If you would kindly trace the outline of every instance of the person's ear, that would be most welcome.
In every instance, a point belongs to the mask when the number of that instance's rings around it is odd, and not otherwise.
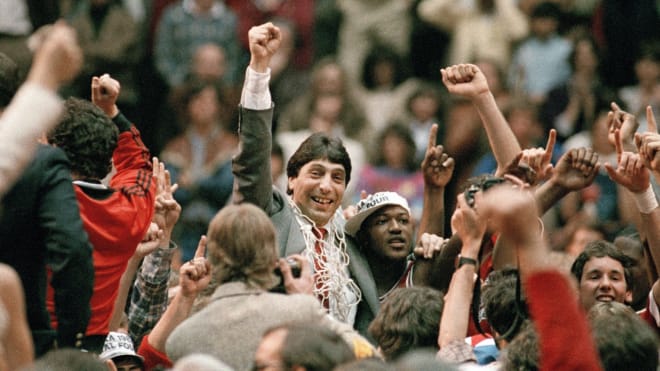
[[[288,177],[286,194],[287,193],[289,195],[293,195],[293,190],[296,178],[297,177]]]
[[[627,290],[625,294],[624,302],[627,304],[628,304],[632,303],[633,299],[633,295],[632,290]]]

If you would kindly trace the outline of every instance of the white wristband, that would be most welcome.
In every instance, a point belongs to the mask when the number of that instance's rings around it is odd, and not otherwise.
[[[659,205],[652,187],[650,184],[649,187],[645,191],[638,193],[633,193],[633,198],[636,204],[639,211],[644,214],[650,214]]]

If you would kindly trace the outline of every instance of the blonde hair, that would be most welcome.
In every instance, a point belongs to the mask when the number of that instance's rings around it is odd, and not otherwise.
[[[278,256],[276,232],[271,220],[263,210],[251,204],[230,205],[223,208],[210,222],[207,234],[207,255],[213,271],[213,280],[216,286],[225,282],[238,281],[244,282],[250,287],[268,290],[276,284],[277,279],[273,273]]]

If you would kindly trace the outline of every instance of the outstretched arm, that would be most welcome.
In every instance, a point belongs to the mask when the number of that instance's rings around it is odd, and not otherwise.
[[[436,145],[436,140],[438,128],[438,124],[433,124],[429,132],[429,139],[427,149],[421,167],[424,177],[424,201],[423,208],[418,230],[418,238],[423,233],[430,233],[442,236],[444,235],[444,222],[445,218],[444,197],[444,191],[446,186],[451,179],[454,170],[455,162],[444,150],[443,145]]]
[[[205,257],[206,245],[206,236],[201,236],[198,247],[192,260],[182,265],[179,271],[180,285],[180,289],[175,296],[163,315],[157,323],[151,332],[143,341],[137,353],[150,352],[154,350],[162,354],[165,354],[165,344],[167,339],[174,329],[190,315],[195,299],[200,291],[206,288],[210,282],[211,276],[211,267]]]
[[[431,285],[432,281],[431,276],[434,270],[445,270],[446,259],[440,259],[439,249],[445,244],[438,245],[434,235],[443,236],[444,232],[445,209],[444,204],[444,191],[447,184],[451,179],[455,165],[454,159],[445,152],[442,145],[436,145],[438,125],[434,123],[429,132],[429,140],[425,156],[421,166],[424,177],[424,201],[422,215],[417,232],[417,242],[414,251],[419,259],[416,263],[413,278],[416,285]],[[447,286],[440,287],[432,285],[439,289],[444,290]]]
[[[458,64],[441,70],[442,80],[450,93],[470,99],[477,110],[484,126],[493,153],[498,165],[496,175],[501,176],[506,165],[510,163],[521,150],[520,146],[504,117],[497,106],[495,99],[490,90],[485,76],[476,65],[468,64]]]
[[[128,316],[129,326],[129,334],[135,343],[139,344],[142,337],[146,333],[150,331],[167,307],[167,290],[169,281],[171,260],[176,246],[171,240],[171,235],[181,212],[181,207],[172,196],[178,185],[172,185],[170,175],[163,164],[155,156],[153,160],[154,178],[157,182],[158,195],[156,197],[155,212],[152,221],[157,227],[157,237],[148,243],[157,245],[147,256],[143,248],[139,247],[129,262],[127,269],[122,278],[122,284],[124,284],[124,276],[128,276],[127,284],[133,284],[133,288]],[[135,273],[140,261],[142,261],[142,265],[137,272],[137,276],[134,281]]]
[[[270,70],[268,66],[273,55],[279,47],[281,37],[280,30],[271,23],[267,23],[251,28],[248,35],[251,57],[249,66],[246,71],[246,76],[241,97],[241,107],[239,127],[240,152],[233,158],[232,167],[234,178],[234,190],[232,198],[234,203],[250,202],[269,213],[272,199],[272,181],[270,169],[270,160],[272,141],[272,103],[268,85],[270,77]]]
[[[580,308],[568,279],[553,266],[548,259],[549,247],[545,244],[536,221],[538,213],[536,202],[531,192],[517,190],[506,186],[499,186],[485,193],[482,199],[477,201],[477,210],[481,217],[489,220],[493,227],[512,242],[518,256],[520,273],[527,300],[530,316],[533,320],[539,335],[539,370],[571,369],[590,370],[601,370],[597,351],[584,313]],[[567,333],[566,328],[572,329]]]
[[[473,208],[467,205],[463,194],[459,194],[457,202],[457,207],[451,219],[451,225],[455,235],[461,239],[462,245],[460,257],[473,259],[477,264],[462,264],[454,273],[446,297],[440,325],[438,344],[441,349],[452,342],[463,341],[467,333],[470,309],[475,281],[478,272],[478,256],[486,225],[486,220],[481,220]]]
[[[20,175],[23,168],[28,164],[36,149],[38,137],[57,124],[62,110],[62,103],[57,93],[59,87],[74,78],[82,66],[82,52],[77,42],[75,31],[63,22],[58,22],[52,28],[48,35],[39,45],[33,60],[32,66],[25,82],[17,92],[9,106],[0,108],[2,115],[0,121],[0,195],[4,194],[13,184]]]

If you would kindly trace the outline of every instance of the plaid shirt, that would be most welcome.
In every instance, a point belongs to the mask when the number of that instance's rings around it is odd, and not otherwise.
[[[167,248],[158,248],[152,253],[145,257],[136,277],[133,287],[128,317],[129,327],[129,334],[138,348],[144,335],[152,329],[165,311],[168,303],[168,286],[171,268],[170,267],[173,254],[177,246],[172,240]]]
[[[451,363],[455,363],[476,362],[476,358],[473,350],[471,345],[467,344],[464,339],[457,339],[450,342],[446,345],[441,348],[436,355],[436,358],[443,361]]]

